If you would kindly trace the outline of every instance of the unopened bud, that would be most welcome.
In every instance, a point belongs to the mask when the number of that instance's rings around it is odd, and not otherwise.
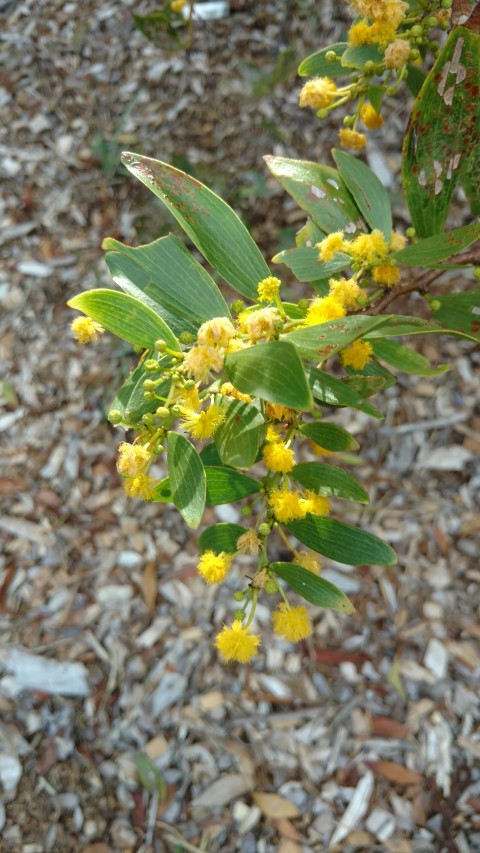
[[[144,379],[143,386],[144,390],[147,391],[151,392],[155,392],[156,388],[156,383],[152,380],[147,380],[149,379],[145,380]]]
[[[337,60],[337,56],[335,52],[336,51],[330,50],[325,54],[325,58],[327,62],[332,63],[336,61]]]
[[[261,524],[260,524],[257,532],[259,536],[264,537],[269,535],[271,529],[269,524],[265,522]]]
[[[363,67],[363,70],[365,74],[370,74],[374,72],[375,70],[375,63],[371,60],[367,60],[369,61],[366,61]]]
[[[108,418],[109,422],[115,425],[119,424],[123,419],[123,416],[121,411],[117,409],[112,409],[109,413]]]
[[[160,339],[155,342],[155,350],[158,352],[164,352],[167,348],[167,343],[164,339]]]
[[[273,578],[269,578],[265,584],[264,589],[267,594],[274,594],[278,592],[278,585],[277,581]]]
[[[245,595],[245,592],[240,590],[238,590],[234,592],[233,596],[234,600],[238,601],[242,601]]]
[[[239,299],[237,299],[232,303],[231,307],[232,311],[236,314],[239,314],[244,309],[245,305],[243,301]]]
[[[234,620],[236,621],[238,620],[242,622],[245,616],[245,612],[243,610],[239,609],[234,611]]]

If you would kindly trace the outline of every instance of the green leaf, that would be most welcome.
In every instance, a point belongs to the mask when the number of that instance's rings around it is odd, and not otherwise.
[[[228,408],[227,418],[217,429],[215,433],[215,446],[224,465],[229,465],[235,468],[250,468],[256,460],[259,448],[263,441],[265,433],[265,423],[262,415],[256,407],[240,400],[233,400],[225,398],[223,405]]]
[[[355,607],[342,591],[328,581],[314,574],[302,566],[292,563],[275,562],[270,564],[270,569],[283,580],[296,592],[307,601],[317,606],[347,614],[355,613]]]
[[[429,301],[436,320],[452,329],[457,329],[466,332],[478,341],[480,337],[480,290],[476,289],[466,292],[456,293],[448,295],[435,295]]]
[[[480,215],[480,160],[478,156],[478,149],[474,148],[466,158],[461,168],[460,180],[468,200],[472,214],[476,216]]]
[[[205,467],[210,466],[219,467],[223,464],[216,447],[213,442],[203,447],[199,454]]]
[[[377,229],[384,233],[387,243],[390,239],[392,228],[392,216],[389,198],[386,190],[378,178],[370,168],[360,160],[343,151],[332,149],[332,155],[336,163],[341,177],[354,198],[356,204],[365,220],[370,226],[372,230]]]
[[[227,503],[232,503],[236,501],[258,492],[262,485],[259,481],[231,468],[225,467],[205,467],[206,481],[206,506],[214,506]]]
[[[349,383],[352,388],[366,398],[380,390],[384,390],[396,384],[397,378],[381,364],[377,360],[373,359],[361,370],[346,367],[345,369],[349,376]],[[374,378],[375,381],[373,387],[369,384],[362,388],[357,380],[361,380],[363,377]]]
[[[309,514],[305,518],[292,521],[285,525],[290,532],[301,542],[319,553],[331,559],[350,565],[394,565],[396,561],[396,555],[392,548],[374,535],[331,518],[316,516]]]
[[[241,221],[230,207],[214,193],[194,178],[179,170],[159,161],[125,151],[122,155],[123,165],[162,200],[201,253],[228,283],[241,294],[256,301],[258,283],[270,274],[269,269],[253,239]]]
[[[477,157],[480,131],[480,112],[478,108],[478,94],[480,82],[480,36],[465,26],[453,28],[425,81],[415,102],[403,144],[402,170],[404,193],[417,234],[422,237],[440,233],[443,229],[453,192],[467,161],[472,157]]]
[[[298,231],[295,237],[295,245],[299,248],[309,248],[313,247],[325,237],[325,233],[308,217],[305,225]]]
[[[344,318],[334,320],[314,326],[305,327],[282,335],[281,340],[293,343],[302,357],[318,361],[327,359],[357,339],[364,336],[369,332],[384,325],[389,321],[387,316],[352,315]]]
[[[167,786],[164,777],[156,767],[153,761],[144,753],[138,752],[135,756],[135,763],[137,771],[138,779],[142,787],[151,794],[156,791],[160,801],[164,800],[167,795]]]
[[[222,552],[233,554],[237,551],[237,541],[239,537],[247,531],[248,529],[238,524],[228,523],[221,522],[209,527],[199,536],[198,545],[201,554],[207,550],[213,550],[216,555]]]
[[[450,369],[450,366],[446,364],[435,367],[431,366],[427,358],[414,350],[395,341],[383,339],[385,340],[376,341],[371,344],[376,357],[390,365],[408,374],[424,376],[435,376],[444,373]]]
[[[385,318],[386,322],[384,326],[371,330],[365,337],[370,340],[388,337],[395,337],[405,335],[428,334],[446,334],[477,342],[478,338],[473,335],[455,328],[449,328],[435,322],[407,316],[393,315]]]
[[[305,58],[301,63],[298,69],[298,75],[302,77],[306,76],[335,78],[349,74],[351,70],[344,67],[339,59],[334,62],[329,62],[326,58],[326,54],[330,51],[334,51],[340,58],[349,46],[347,41],[333,44]]]
[[[147,372],[141,363],[131,372],[118,391],[110,406],[110,410],[120,411],[122,415],[122,423],[126,426],[137,423],[147,413],[155,411],[159,404],[158,400],[145,400],[143,383],[147,379],[156,379],[160,376],[162,363],[169,362],[169,357],[163,357],[159,362],[159,373]],[[167,395],[171,385],[171,380],[167,380],[157,385],[157,393],[162,396]],[[148,356],[154,357],[153,353]]]
[[[201,521],[206,501],[206,477],[204,467],[196,450],[188,440],[180,434],[170,431],[167,440],[167,458],[168,470],[173,502],[189,527],[196,529]]]
[[[363,375],[359,373],[355,373],[354,375],[350,375],[342,380],[348,387],[363,398],[367,398],[375,394],[379,391],[384,389],[386,385],[386,377],[382,375]]]
[[[333,452],[339,452],[357,450],[359,445],[355,438],[346,430],[338,425],[324,422],[317,422],[302,425],[299,430],[303,434],[320,447]]]
[[[309,462],[296,465],[290,473],[291,477],[308,489],[313,491],[320,496],[336,498],[354,502],[369,503],[369,495],[352,475],[340,468],[328,464],[317,462]]]
[[[392,254],[392,258],[399,263],[411,266],[430,267],[457,254],[480,238],[480,222],[472,222],[466,225],[451,231],[425,238]]]
[[[231,383],[241,392],[257,396],[267,401],[302,411],[311,409],[313,402],[303,365],[293,344],[282,340],[263,343],[228,355],[225,364],[225,371]]]
[[[362,69],[367,61],[372,61],[375,63],[379,63],[383,62],[384,56],[384,51],[376,44],[366,44],[358,46],[349,46],[343,55],[341,62],[343,66],[351,68]]]
[[[320,280],[328,280],[329,278],[350,265],[350,260],[349,256],[341,254],[337,254],[333,260],[325,263],[320,261],[318,249],[305,247],[301,248],[288,249],[279,253],[272,258],[273,263],[281,263],[287,266],[294,274],[298,281],[303,282],[312,282]]]
[[[156,484],[153,490],[153,493],[151,499],[154,502],[161,502],[168,503],[173,502],[173,498],[170,485],[170,478],[166,477]]]
[[[213,280],[177,237],[169,235],[149,244],[134,248],[122,244],[110,238],[104,240],[103,247],[112,251],[107,252],[105,259],[115,282],[126,292],[141,299],[141,292],[151,301],[151,307],[159,313],[177,335],[184,331],[195,334],[202,323],[213,318],[230,316],[227,305]]]
[[[348,406],[360,410],[367,414],[380,419],[384,417],[383,413],[377,409],[371,404],[364,400],[363,396],[355,390],[349,386],[347,380],[340,380],[321,370],[311,367],[307,372],[312,389],[313,396],[318,400],[326,405],[335,407]]]
[[[333,231],[343,230],[352,233],[363,226],[362,220],[350,194],[336,170],[324,165],[306,161],[295,160],[279,157],[268,156],[264,158],[268,168],[288,193],[293,197],[299,206],[307,212],[318,227],[327,234]]]
[[[131,344],[153,350],[155,342],[159,339],[164,339],[170,347],[176,351],[180,351],[180,346],[176,338],[165,322],[150,308],[132,296],[107,289],[98,289],[86,291],[76,296],[67,303],[70,307],[82,311],[94,320],[98,322],[115,335]]]
[[[426,74],[423,70],[412,64],[408,64],[407,67],[408,71],[406,81],[409,90],[415,99],[418,95],[426,79]]]
[[[385,92],[385,87],[381,85],[372,85],[368,87],[367,92],[368,98],[371,104],[377,113],[381,112],[382,105]]]

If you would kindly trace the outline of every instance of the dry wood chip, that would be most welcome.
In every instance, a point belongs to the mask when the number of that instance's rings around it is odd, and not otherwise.
[[[235,774],[226,774],[217,779],[192,801],[192,809],[209,808],[224,806],[233,800],[250,792],[253,787],[253,780],[249,777],[239,773]]]
[[[265,792],[254,792],[252,795],[253,800],[265,815],[270,818],[293,818],[298,817],[300,813],[298,807],[283,796],[277,794]]]
[[[423,776],[400,765],[394,762],[386,760],[380,760],[376,761],[367,761],[368,765],[374,773],[398,785],[408,785],[426,781]]]
[[[348,806],[340,820],[330,840],[331,847],[338,844],[346,838],[351,830],[355,829],[368,810],[370,798],[374,787],[374,774],[367,770],[360,780],[354,791]]]

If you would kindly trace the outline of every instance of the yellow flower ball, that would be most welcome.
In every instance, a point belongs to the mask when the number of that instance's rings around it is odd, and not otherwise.
[[[240,620],[235,620],[230,627],[224,626],[222,630],[217,636],[214,644],[225,661],[236,661],[242,663],[248,663],[256,653],[260,642],[260,637],[255,634],[251,634],[248,629],[243,626]]]
[[[313,633],[313,627],[306,606],[291,607],[285,603],[281,603],[276,611],[273,612],[272,617],[274,632],[288,641],[297,642],[306,638]]]
[[[267,468],[271,471],[279,473],[287,473],[293,469],[295,463],[294,456],[294,452],[291,448],[287,448],[282,442],[273,442],[264,446],[263,455],[263,460]]]
[[[355,340],[352,344],[340,351],[340,358],[344,367],[351,367],[355,370],[362,370],[366,364],[370,362],[373,354],[373,350],[369,342],[359,340]]]
[[[363,123],[368,129],[378,129],[382,127],[384,122],[383,118],[374,108],[371,104],[364,104],[361,108],[360,112],[360,116]]]
[[[204,552],[201,556],[197,567],[197,571],[203,578],[207,584],[214,584],[222,582],[227,575],[230,569],[233,555],[223,552],[216,554],[213,550],[209,549]]]
[[[323,109],[329,106],[334,100],[337,88],[333,80],[327,77],[321,78],[314,78],[308,81],[303,87],[300,94],[299,103],[300,107],[310,107],[314,109]]]
[[[364,134],[349,128],[342,128],[339,133],[340,142],[342,146],[354,150],[360,150],[364,148],[366,144],[366,138]]]

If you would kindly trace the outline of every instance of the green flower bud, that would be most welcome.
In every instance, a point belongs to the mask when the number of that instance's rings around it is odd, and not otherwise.
[[[273,577],[268,580],[267,580],[265,584],[264,589],[267,594],[274,594],[278,592],[278,583]]]
[[[158,455],[162,453],[165,449],[163,444],[162,443],[158,443],[154,445],[153,449],[153,453],[154,455]]]
[[[265,522],[261,524],[260,525],[258,529],[258,535],[262,537],[268,536],[270,532],[271,529],[269,524]]]
[[[355,120],[354,116],[348,116],[345,116],[343,120],[343,124],[345,127],[349,127],[353,126]]]
[[[307,311],[309,307],[309,303],[307,299],[300,299],[297,304],[299,309],[302,311]]]
[[[143,364],[144,367],[146,371],[150,373],[154,373],[158,371],[159,369],[159,363],[154,359],[147,359]]]
[[[435,300],[435,299],[430,302],[430,307],[433,312],[435,312],[439,310],[441,306],[441,302],[439,300]]]
[[[245,616],[245,612],[242,610],[235,610],[234,613],[234,620],[236,620],[243,621],[243,620]]]
[[[155,392],[153,391],[145,391],[143,396],[145,400],[151,401],[155,399]]]
[[[416,233],[415,228],[411,227],[410,227],[406,229],[406,236],[410,239],[411,239],[416,236],[415,235]]]
[[[191,333],[186,331],[182,331],[178,336],[179,341],[183,344],[186,345],[192,344],[195,340],[195,336]]]
[[[415,61],[419,59],[421,55],[419,49],[415,48],[410,51],[409,56],[409,60],[411,61]]]
[[[329,110],[325,108],[323,108],[318,110],[316,114],[319,119],[323,120],[327,118],[329,114]]]
[[[148,380],[148,379],[143,381],[143,387],[145,391],[154,392],[156,391],[156,383],[152,380]]]
[[[171,412],[175,417],[180,417],[182,414],[182,406],[181,406],[177,404],[172,407]]]
[[[195,386],[195,382],[193,379],[189,379],[185,381],[183,386],[185,389],[186,390],[193,390],[193,389]]]
[[[335,52],[336,51],[330,50],[325,54],[325,58],[327,62],[332,63],[336,61],[337,60],[337,56]]]
[[[426,19],[425,23],[427,27],[432,28],[436,27],[438,24],[438,20],[435,16],[431,16]]]
[[[161,406],[156,410],[156,415],[162,420],[164,420],[169,417],[170,413],[169,407]]]
[[[155,416],[151,413],[146,413],[144,414],[142,419],[145,425],[148,426],[153,426],[155,420]]]
[[[240,590],[238,590],[234,592],[233,597],[235,601],[242,601],[245,595],[245,592]]]
[[[111,424],[115,425],[119,424],[123,420],[123,416],[121,411],[117,409],[111,409],[108,415],[108,419]]]
[[[452,6],[452,0],[441,0],[441,4],[440,4],[442,9],[450,9]]]
[[[155,350],[158,352],[164,352],[167,348],[167,343],[164,339],[160,339],[155,342]]]
[[[134,348],[134,352],[138,355],[142,355],[144,351],[145,348],[139,345],[135,345]]]
[[[440,23],[440,28],[442,31],[446,31],[450,29],[450,22],[448,21],[442,20]]]
[[[363,67],[363,70],[365,74],[372,74],[375,70],[375,63],[371,60],[367,60],[369,61],[366,61]]]
[[[245,305],[243,301],[239,299],[237,299],[232,303],[231,307],[232,311],[236,314],[239,314],[244,309]]]
[[[246,505],[241,508],[241,513],[242,517],[246,517],[250,516],[252,512],[252,508],[250,506]]]
[[[414,25],[409,32],[415,37],[423,36],[423,30],[422,26],[418,25]]]

